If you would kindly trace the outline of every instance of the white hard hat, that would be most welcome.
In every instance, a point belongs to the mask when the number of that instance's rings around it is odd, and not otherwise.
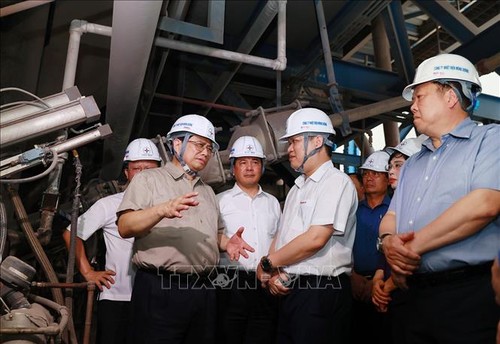
[[[387,172],[386,165],[387,167],[389,159],[389,155],[387,152],[383,151],[377,151],[373,153],[365,160],[365,161],[363,165],[359,168],[362,169],[371,170],[379,172]]]
[[[415,138],[408,138],[404,140],[399,144],[395,147],[387,147],[386,150],[391,156],[395,151],[397,151],[406,156],[409,157],[421,150],[422,143],[429,137],[426,135],[422,134]]]
[[[262,146],[256,138],[252,136],[242,136],[237,139],[233,144],[230,151],[229,158],[248,157],[255,157],[259,158],[264,159],[265,157]]]
[[[214,150],[218,150],[219,146],[215,139],[215,129],[212,123],[206,118],[202,116],[193,114],[183,116],[176,120],[171,129],[167,135],[167,139],[170,140],[177,136],[179,136],[183,133],[189,133],[204,137],[212,141],[213,146]]]
[[[123,160],[124,162],[133,161],[144,160],[148,160],[161,161],[160,155],[157,147],[151,140],[143,138],[139,138],[130,142],[126,149],[126,151]]]
[[[331,121],[327,114],[318,109],[312,108],[303,108],[292,113],[287,120],[286,125],[286,134],[278,140],[282,141],[286,140],[290,137],[303,133],[315,133],[336,134]]]
[[[404,99],[411,101],[414,87],[420,84],[431,81],[455,81],[461,84],[464,95],[472,101],[481,91],[481,84],[478,73],[474,65],[468,60],[460,55],[452,54],[441,54],[427,59],[418,66],[415,77],[413,82],[404,88],[402,95]],[[474,84],[474,90],[471,89]]]

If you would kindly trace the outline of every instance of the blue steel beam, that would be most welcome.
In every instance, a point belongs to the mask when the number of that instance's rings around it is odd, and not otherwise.
[[[351,63],[340,60],[334,60],[333,65],[337,83],[341,88],[346,89],[356,90],[364,93],[392,97],[399,95],[406,84],[395,72],[387,71],[382,70]],[[318,71],[314,76],[311,76],[310,80],[317,82],[326,84],[328,82],[326,70],[323,62],[316,67]]]
[[[357,155],[342,154],[340,153],[333,152],[331,158],[332,162],[339,164],[342,164],[348,166],[352,166],[357,167],[361,166],[361,157]]]
[[[500,98],[490,95],[485,94],[481,94],[478,98],[480,106],[474,111],[474,117],[472,118],[476,119],[481,120],[482,118],[496,121],[500,124]]]
[[[464,43],[459,47],[451,52],[453,53],[461,55],[469,59],[472,63],[476,64],[480,60],[494,55],[498,53],[499,49],[498,41],[500,36],[500,21],[497,21],[495,24],[486,29],[482,31],[470,41]],[[500,68],[496,70],[500,75]],[[493,42],[497,42],[496,44]]]
[[[408,34],[406,28],[405,20],[402,9],[401,2],[397,1],[392,1],[382,13],[387,33],[391,48],[392,54],[395,59],[395,63],[401,77],[404,80],[408,83],[413,79],[415,72],[415,68],[411,49],[408,38]]]
[[[332,50],[336,50],[341,40],[345,36],[345,32],[351,30],[354,22],[355,23],[359,22],[359,18],[363,18],[368,22],[365,24],[369,24],[370,19],[365,17],[360,17],[360,14],[367,12],[367,10],[375,8],[370,14],[375,17],[383,8],[389,1],[384,0],[377,3],[370,1],[346,1],[345,5],[327,26],[328,36],[331,37],[330,42],[332,46]],[[312,61],[322,56],[321,51],[322,48],[320,38],[318,37],[312,41],[312,43],[304,50],[310,52],[304,61]],[[362,30],[363,25],[359,26],[357,29]]]
[[[466,17],[456,9],[447,1],[412,0],[417,6],[425,12],[437,23],[441,26],[454,38],[461,43],[466,42],[472,39],[479,33],[479,29]]]

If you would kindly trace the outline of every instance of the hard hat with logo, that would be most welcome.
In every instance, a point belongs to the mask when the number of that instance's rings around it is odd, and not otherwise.
[[[230,151],[229,157],[230,159],[234,158],[243,157],[255,157],[265,159],[265,157],[262,146],[256,138],[252,136],[242,136],[237,139],[233,144]]]
[[[176,120],[171,129],[167,135],[167,140],[171,140],[176,137],[180,136],[185,133],[194,134],[208,139],[212,142],[214,150],[218,150],[219,146],[215,139],[215,129],[212,123],[206,118],[202,116],[193,114],[183,116]]]
[[[378,172],[383,172],[387,173],[388,172],[386,168],[387,165],[389,160],[389,155],[387,152],[383,151],[377,151],[373,153],[372,153],[365,161],[363,165],[359,168],[361,169],[370,170]]]
[[[399,144],[395,147],[386,147],[386,151],[391,155],[396,151],[408,157],[409,157],[421,150],[422,143],[429,137],[426,135],[422,134],[415,138],[408,138],[404,140]]]
[[[151,140],[143,138],[139,138],[130,142],[126,149],[126,151],[123,160],[124,162],[144,160],[162,161],[157,147]]]
[[[424,61],[418,66],[415,77],[413,82],[404,88],[402,95],[404,99],[411,101],[414,87],[420,84],[431,81],[439,81],[443,82],[454,81],[461,83],[463,94],[474,103],[477,96],[481,91],[481,84],[478,73],[474,65],[468,60],[460,55],[452,54],[440,54]]]
[[[293,136],[304,133],[313,133],[336,134],[331,121],[327,114],[318,109],[312,108],[303,108],[292,113],[287,120],[286,127],[286,134],[280,138],[280,141],[284,141]]]

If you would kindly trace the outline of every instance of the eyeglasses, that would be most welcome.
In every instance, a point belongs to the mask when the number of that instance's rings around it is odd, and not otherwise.
[[[399,169],[403,166],[404,162],[395,162],[394,164],[390,164],[386,165],[386,170],[388,171],[392,169]]]
[[[211,155],[215,152],[214,151],[212,143],[205,143],[197,141],[189,140],[187,141],[193,145],[197,153],[201,153],[202,152],[206,149],[209,155]]]

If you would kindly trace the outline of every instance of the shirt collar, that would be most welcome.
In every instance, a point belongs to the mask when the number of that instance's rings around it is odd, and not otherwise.
[[[323,176],[326,172],[329,167],[329,166],[333,164],[331,160],[324,162],[312,175],[306,178],[309,179],[313,181],[313,182],[317,182],[321,180]],[[295,183],[300,189],[305,183],[306,179],[305,175],[303,174],[296,178]]]
[[[384,205],[389,206],[391,202],[391,200],[390,196],[386,194],[381,204],[378,205],[374,208],[380,207],[378,206]],[[368,208],[370,208],[370,206],[368,204],[366,199],[364,199],[359,202],[360,207],[361,205],[364,206]]]
[[[471,136],[473,130],[476,125],[470,118],[471,117],[468,117],[465,119],[456,126],[449,134],[450,135],[459,138],[469,139]]]
[[[469,118],[471,117],[467,117],[454,128],[450,133],[443,135],[443,139],[449,136],[452,136],[456,138],[466,139],[470,138],[473,130],[476,126],[476,123]],[[431,151],[435,151],[431,138],[427,138],[422,144],[426,148]]]
[[[232,195],[235,196],[236,196],[240,194],[246,194],[246,192],[245,192],[241,189],[237,183],[235,183],[232,189]],[[261,194],[262,193],[262,189],[260,185],[259,184],[259,189],[256,195],[257,196]]]
[[[170,161],[166,163],[164,167],[169,174],[176,180],[182,179],[184,177],[185,173],[183,169],[175,165],[171,162]],[[202,181],[199,176],[196,176],[193,180],[195,185],[198,181]]]

